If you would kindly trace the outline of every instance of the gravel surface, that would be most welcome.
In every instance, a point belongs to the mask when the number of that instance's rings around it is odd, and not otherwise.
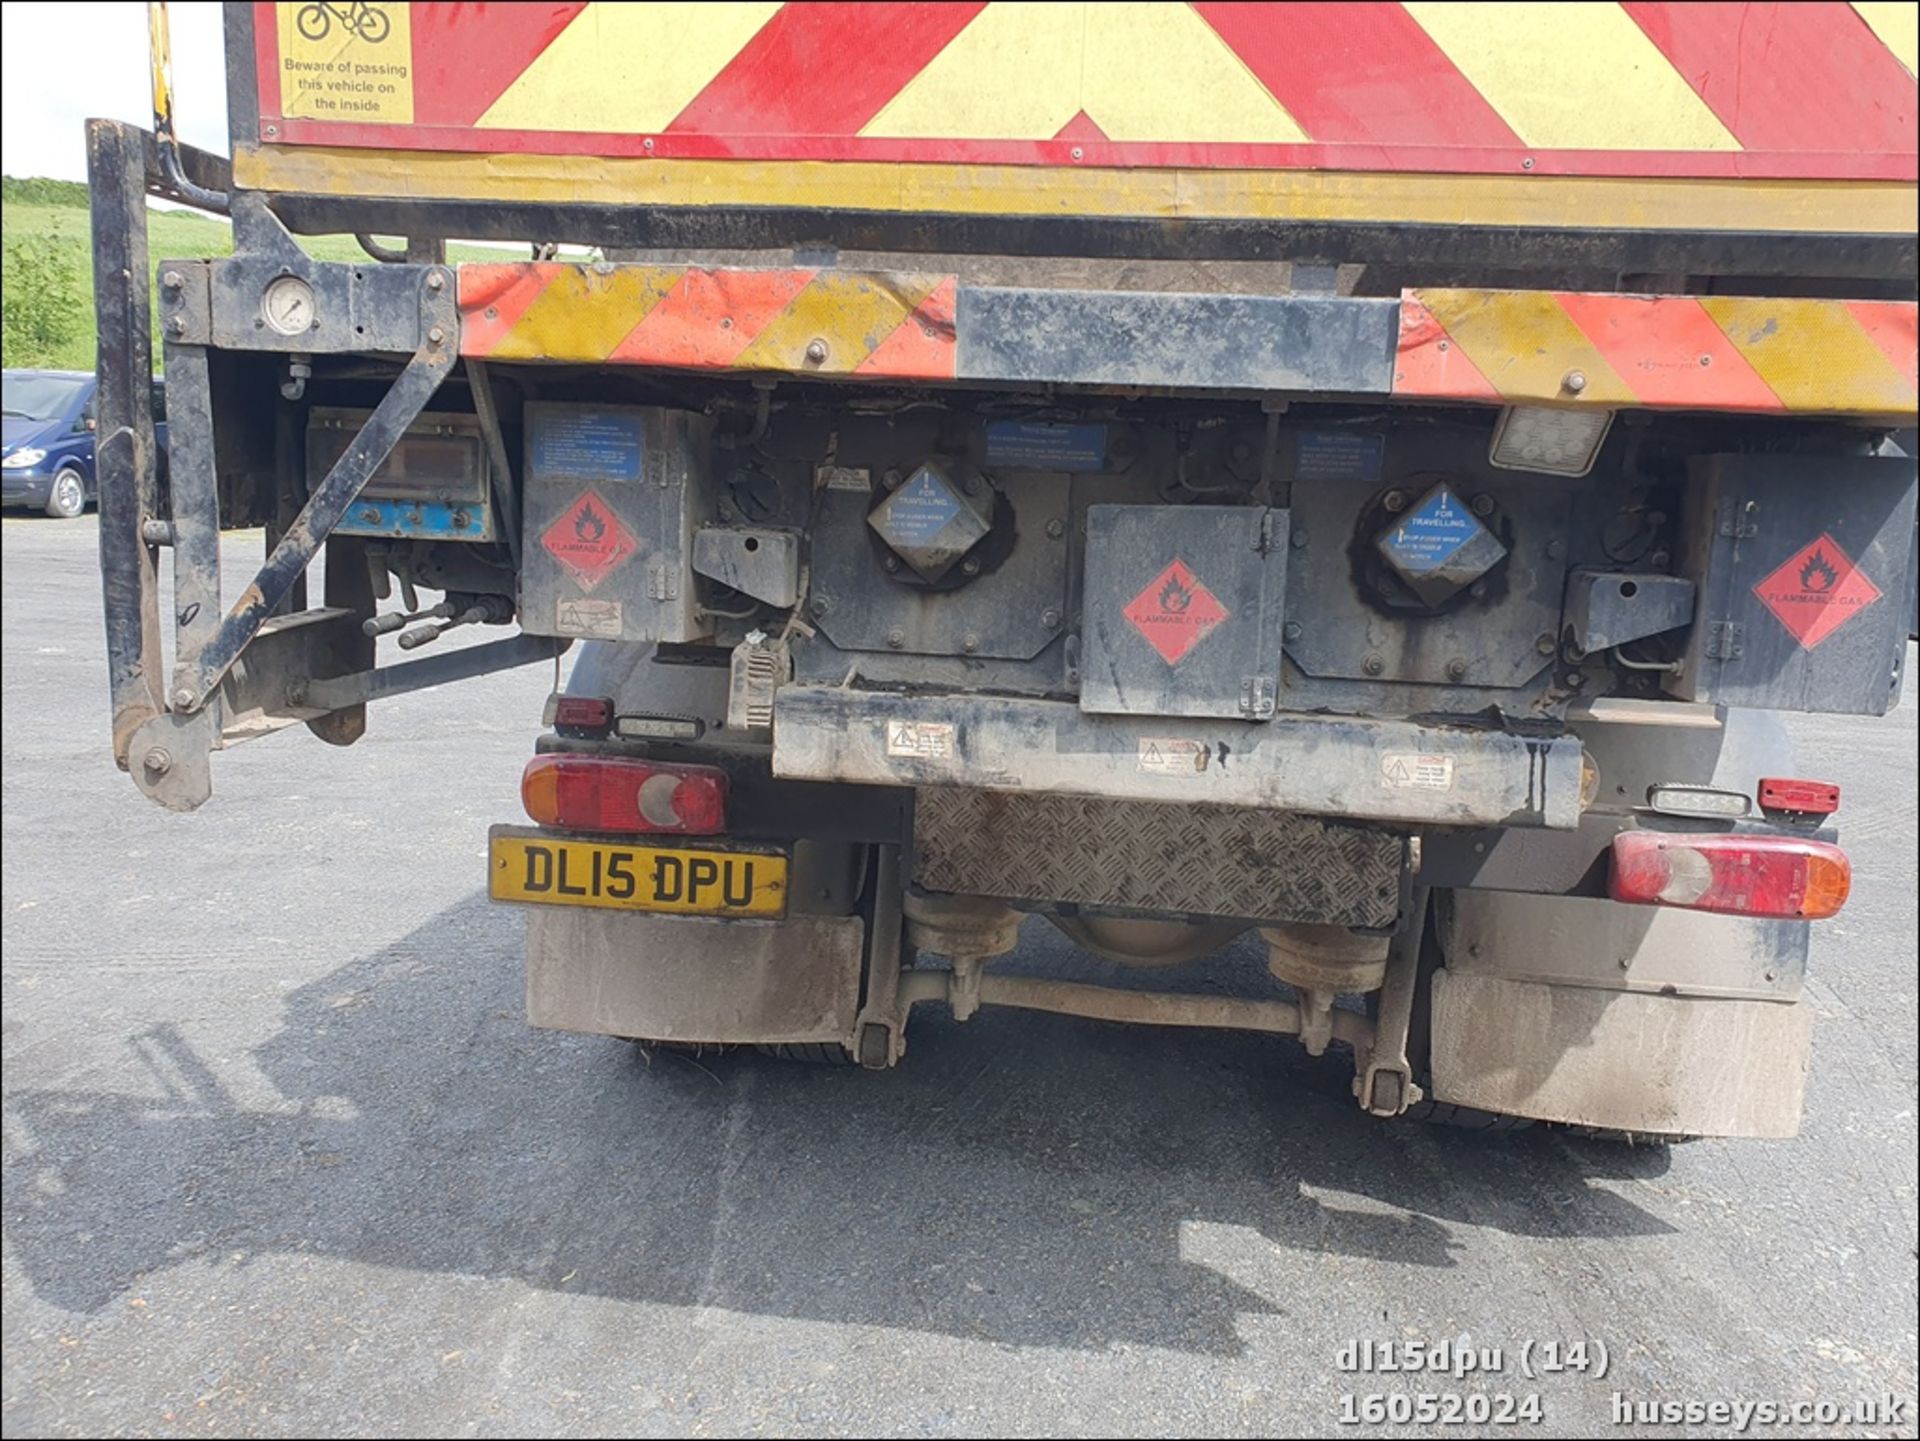
[[[1839,779],[1858,880],[1853,904],[1818,933],[1809,986],[1818,1021],[1805,1127],[1799,1140],[1629,1149],[1535,1133],[1492,1139],[1368,1121],[1346,1096],[1346,1064],[1273,1039],[1141,1030],[991,1010],[964,1027],[922,1013],[903,1069],[884,1075],[816,1071],[753,1057],[653,1058],[616,1042],[529,1031],[521,1021],[521,917],[484,899],[484,826],[519,817],[516,787],[550,675],[539,667],[386,703],[350,751],[290,732],[215,757],[215,799],[197,815],[171,816],[143,800],[110,760],[94,522],[4,521],[4,1434],[1037,1433],[1336,1434],[1345,1394],[1538,1394],[1544,1426],[1447,1429],[1585,1435],[1610,1428],[1613,1396],[1668,1402],[1899,1398],[1905,1420],[1836,1434],[1912,1435],[1916,1371],[1916,716],[1796,721],[1805,773]],[[1413,1379],[1342,1372],[1346,1341],[1465,1341],[1503,1349],[1503,1374]],[[1580,1338],[1605,1343],[1609,1375],[1521,1376],[1522,1343]],[[1027,929],[1022,965],[1090,972],[1037,922]],[[1244,947],[1213,963],[1228,979],[1258,963]],[[234,570],[257,554],[258,537],[231,537]]]

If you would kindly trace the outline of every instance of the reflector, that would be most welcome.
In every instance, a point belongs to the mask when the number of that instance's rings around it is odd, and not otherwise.
[[[1839,785],[1826,782],[1796,779],[1764,778],[1759,783],[1758,800],[1763,809],[1809,814],[1831,814],[1839,809],[1840,791]]]

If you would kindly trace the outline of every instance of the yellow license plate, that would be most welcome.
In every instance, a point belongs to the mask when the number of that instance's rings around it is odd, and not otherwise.
[[[789,860],[785,854],[760,851],[667,847],[581,840],[495,830],[490,837],[490,895],[494,900],[625,909],[692,915],[767,918],[783,917],[787,908]]]

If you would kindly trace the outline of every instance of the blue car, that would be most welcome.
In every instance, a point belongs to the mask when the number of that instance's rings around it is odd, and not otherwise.
[[[41,509],[50,516],[69,518],[80,516],[96,495],[95,448],[95,377],[88,373],[36,370],[4,371],[4,453],[0,457],[0,506]],[[152,388],[152,410],[163,471],[165,453],[164,384],[155,378]]]

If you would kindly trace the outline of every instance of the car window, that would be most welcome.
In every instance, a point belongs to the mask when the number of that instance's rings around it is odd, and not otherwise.
[[[40,372],[8,371],[0,381],[5,413],[11,417],[47,420],[69,414],[81,388],[88,383],[86,378]]]

